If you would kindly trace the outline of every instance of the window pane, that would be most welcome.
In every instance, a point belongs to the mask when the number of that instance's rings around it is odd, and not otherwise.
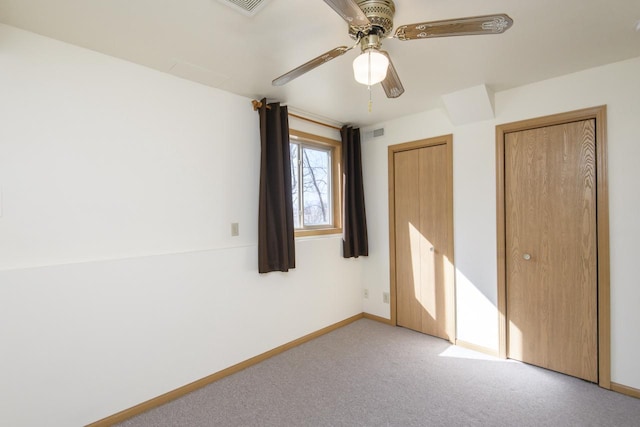
[[[301,228],[300,219],[299,181],[299,144],[294,143],[290,143],[291,174],[292,192],[293,212],[293,216],[294,228]]]
[[[332,209],[330,201],[331,184],[330,181],[331,173],[330,169],[331,161],[331,156],[330,151],[326,150],[307,147],[302,147],[302,182],[303,204],[303,222],[305,226],[332,225]]]

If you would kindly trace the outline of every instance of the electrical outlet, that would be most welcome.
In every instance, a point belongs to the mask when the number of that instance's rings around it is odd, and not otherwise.
[[[239,234],[239,223],[231,223],[231,236],[238,236]]]
[[[390,296],[389,292],[383,292],[383,303],[389,304],[390,302]]]
[[[367,299],[369,298],[369,291],[368,289],[364,289],[363,294],[364,298]]]

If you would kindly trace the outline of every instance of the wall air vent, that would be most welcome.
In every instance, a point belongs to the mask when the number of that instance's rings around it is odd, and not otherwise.
[[[245,15],[251,17],[257,14],[265,5],[269,0],[217,0],[221,3],[224,4]]]
[[[384,135],[384,128],[381,128],[373,130],[373,137],[379,137]]]

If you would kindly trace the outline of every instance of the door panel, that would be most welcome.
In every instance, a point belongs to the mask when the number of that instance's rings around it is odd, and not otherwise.
[[[405,151],[394,154],[395,186],[396,258],[396,284],[397,324],[418,331],[422,331],[422,308],[419,302],[419,289],[416,291],[416,279],[421,275],[420,260],[420,241],[416,239],[413,224],[419,224],[420,214],[420,201],[415,195],[419,172],[419,158],[411,151]]]
[[[505,198],[506,278],[508,357],[596,382],[598,378],[597,305],[596,173],[595,166],[595,126],[594,119],[511,133],[505,135]]]
[[[396,300],[397,324],[412,329],[449,340],[453,339],[452,327],[453,323],[453,310],[447,308],[453,305],[453,274],[451,234],[451,217],[449,197],[451,191],[449,158],[446,145],[435,145],[394,153],[396,264]]]

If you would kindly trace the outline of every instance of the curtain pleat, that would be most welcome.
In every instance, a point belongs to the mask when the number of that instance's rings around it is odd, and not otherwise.
[[[342,148],[343,157],[342,161],[344,190],[343,195],[343,207],[344,211],[343,226],[343,257],[348,258],[368,255],[368,242],[362,172],[361,151],[360,130],[351,127],[343,126],[341,130]]]
[[[258,260],[260,273],[265,273],[273,271],[287,271],[291,268],[295,268],[295,245],[293,219],[288,116],[287,107],[276,103],[269,104],[269,109],[265,97],[259,110],[260,124],[261,152],[260,187],[259,202],[259,217]]]

